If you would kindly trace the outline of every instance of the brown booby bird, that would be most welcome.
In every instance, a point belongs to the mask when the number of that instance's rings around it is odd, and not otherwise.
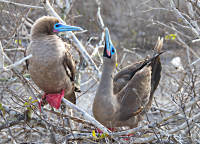
[[[62,41],[58,36],[53,33],[57,33],[67,31],[78,31],[83,29],[79,27],[71,26],[59,22],[58,18],[48,16],[44,16],[38,19],[37,19],[33,26],[31,30],[31,42],[26,51],[26,55],[32,54],[34,56],[28,60],[28,67],[31,77],[34,82],[39,88],[45,92],[44,96],[49,104],[55,108],[59,109],[61,101],[63,96],[71,102],[75,104],[76,103],[76,99],[74,91],[75,89],[74,83],[75,75],[75,63],[71,54],[69,50],[70,46]]]
[[[138,122],[142,119],[145,112],[149,110],[152,103],[153,96],[159,82],[161,74],[161,64],[159,55],[162,53],[161,50],[163,43],[163,39],[158,38],[157,44],[154,49],[154,55],[153,57],[128,66],[123,69],[115,75],[114,79],[112,78],[114,74],[115,66],[116,68],[117,56],[116,51],[111,41],[108,29],[106,27],[105,32],[105,46],[103,56],[103,62],[102,75],[95,97],[93,105],[93,114],[96,120],[97,120],[105,126],[112,128],[114,127],[129,126],[132,128],[137,126]]]

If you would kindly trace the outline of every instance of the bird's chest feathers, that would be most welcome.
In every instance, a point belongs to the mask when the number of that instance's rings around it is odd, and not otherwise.
[[[43,42],[45,43],[40,42],[38,43],[32,43],[31,49],[29,53],[34,55],[33,56],[30,60],[30,66],[37,67],[41,69],[45,68],[49,69],[53,68],[57,66],[61,66],[63,62],[63,58],[66,50],[65,47],[64,43],[51,43]]]
[[[50,61],[54,61],[59,59],[63,57],[65,52],[65,48],[64,45],[58,44],[51,44],[53,45],[48,44],[46,45],[41,46],[43,47],[38,47],[33,50],[32,53],[35,58],[36,59],[41,60],[41,59]]]

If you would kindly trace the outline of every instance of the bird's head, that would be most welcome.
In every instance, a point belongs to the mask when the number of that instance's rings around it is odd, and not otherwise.
[[[105,28],[105,44],[103,56],[105,60],[105,58],[108,59],[110,60],[108,61],[112,61],[116,63],[117,59],[116,49],[115,48],[112,43],[109,32],[108,28]]]
[[[78,31],[82,30],[82,28],[74,26],[67,25],[60,22],[59,19],[58,19],[54,17],[48,16],[44,16],[40,18],[36,20],[36,21],[33,26],[31,30],[31,37],[43,34],[52,35],[54,33],[64,32],[67,31]]]

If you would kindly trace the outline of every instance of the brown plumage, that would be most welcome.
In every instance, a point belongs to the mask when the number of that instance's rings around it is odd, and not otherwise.
[[[26,51],[26,55],[32,54],[34,56],[29,59],[29,64],[28,68],[32,79],[37,86],[47,94],[53,94],[60,93],[65,88],[65,93],[64,97],[70,101],[75,104],[76,103],[76,99],[74,91],[75,87],[74,85],[75,73],[75,63],[71,54],[69,50],[70,46],[62,41],[58,36],[54,35],[53,31],[55,27],[55,24],[59,23],[59,20],[57,18],[45,16],[38,19],[33,26],[31,30],[31,42]]]
[[[116,54],[111,41],[107,28],[106,36],[107,38],[104,51],[102,75],[97,92],[96,93],[93,105],[93,112],[94,116],[99,122],[108,127],[118,127],[125,126],[136,127],[139,120],[141,120],[146,111],[148,111],[151,105],[152,101],[153,95],[156,89],[160,79],[161,67],[160,57],[159,57],[163,43],[163,39],[158,38],[158,40],[154,50],[154,54],[158,54],[157,55],[147,60],[147,59],[134,64],[128,66],[123,69],[115,75],[114,80],[112,78],[113,73],[114,75],[115,66],[117,59],[117,54]],[[109,45],[114,53],[110,55],[108,51],[109,49]]]

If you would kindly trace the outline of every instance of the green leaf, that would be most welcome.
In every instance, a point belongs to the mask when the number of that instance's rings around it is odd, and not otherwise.
[[[2,104],[0,102],[0,109],[2,109]]]
[[[32,109],[29,107],[27,107],[28,113],[28,117],[31,118],[32,118]]]
[[[32,118],[32,111],[33,110],[29,111],[28,116],[30,117],[28,118]]]
[[[32,104],[36,102],[38,102],[38,100],[35,100],[30,103]]]
[[[103,133],[103,135],[102,133],[100,138],[102,139],[107,137],[109,135],[107,133]]]
[[[1,108],[1,110],[3,113],[3,117],[4,117],[6,112],[5,109],[6,108]]]
[[[19,44],[21,44],[21,40],[19,38]],[[15,43],[18,43],[18,40],[15,40]]]
[[[30,74],[24,74],[23,76],[27,78],[30,78]]]
[[[177,35],[176,37],[176,34],[170,34],[165,36],[165,40],[172,40],[172,41],[176,39]]]
[[[96,134],[94,129],[92,132],[92,136],[96,138]]]
[[[24,106],[29,105],[29,104],[30,103],[26,102],[22,105]]]
[[[177,37],[176,36],[175,34],[169,34],[169,36],[173,37]]]
[[[165,37],[165,40],[169,40],[170,38],[167,34]]]
[[[100,136],[101,139],[105,138],[104,134],[101,134],[101,138]]]

